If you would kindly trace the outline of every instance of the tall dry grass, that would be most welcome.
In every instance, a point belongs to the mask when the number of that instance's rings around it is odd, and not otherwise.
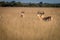
[[[60,8],[31,8],[27,7],[29,8],[25,7],[26,8],[22,7],[13,7],[15,8],[11,7],[5,7],[7,8],[2,7],[4,8],[0,7],[0,40],[60,40],[60,31],[59,33],[60,29]],[[53,17],[53,20],[47,22],[40,19],[37,15],[38,10],[39,11],[41,12],[44,11],[45,12],[45,16],[49,15],[48,16],[50,15],[51,16]],[[21,12],[24,11],[24,18],[21,17]]]

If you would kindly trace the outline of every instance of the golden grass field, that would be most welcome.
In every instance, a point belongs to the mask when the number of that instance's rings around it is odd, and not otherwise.
[[[0,7],[0,40],[60,40],[60,8],[45,8],[41,7],[43,8],[35,7]],[[39,11],[41,12],[44,11],[45,12],[45,16],[51,16],[53,19],[50,21],[45,21],[40,19],[37,15],[38,10]],[[20,16],[22,11],[24,11],[24,18],[23,18]]]

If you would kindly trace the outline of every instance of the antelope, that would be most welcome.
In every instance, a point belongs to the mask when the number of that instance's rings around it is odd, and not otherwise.
[[[41,18],[45,21],[50,21],[51,20],[51,16],[49,16]]]
[[[46,13],[42,12],[38,12],[37,15],[39,18],[42,17],[44,17],[44,14]]]
[[[21,17],[24,17],[24,12],[21,12]]]

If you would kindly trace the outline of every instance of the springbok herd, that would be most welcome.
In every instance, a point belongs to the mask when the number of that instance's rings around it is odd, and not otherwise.
[[[40,19],[41,19],[45,21],[51,21],[52,19],[52,17],[47,15],[48,16],[43,15],[46,13],[44,12],[39,12],[38,10],[37,15],[39,18]],[[22,19],[25,15],[23,10],[21,13],[21,14]]]

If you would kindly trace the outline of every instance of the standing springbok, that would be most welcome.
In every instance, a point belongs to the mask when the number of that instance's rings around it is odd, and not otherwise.
[[[39,14],[41,16],[45,14],[44,12],[39,12],[36,14]]]
[[[24,12],[21,12],[21,17],[24,17]]]
[[[44,14],[46,13],[42,12],[37,12],[37,15],[40,19],[40,17],[44,17]]]

